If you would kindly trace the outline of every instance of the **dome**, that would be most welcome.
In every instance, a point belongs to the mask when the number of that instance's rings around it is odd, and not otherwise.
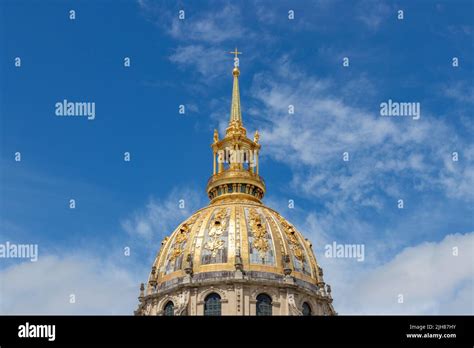
[[[213,204],[198,211],[185,221],[167,238],[163,242],[161,250],[153,265],[154,274],[157,280],[157,290],[164,289],[192,271],[194,279],[229,275],[233,277],[233,272],[237,269],[244,270],[249,278],[262,279],[281,279],[290,274],[306,286],[315,288],[321,281],[315,256],[312,251],[311,243],[300,234],[293,225],[275,211],[262,204],[243,199],[230,199]]]
[[[238,57],[239,52],[235,49],[232,98],[229,124],[221,140],[216,129],[211,147],[213,156],[213,172],[207,183],[206,191],[210,201],[209,205],[197,211],[182,223],[161,243],[161,247],[155,259],[146,286],[141,284],[137,315],[298,315],[334,315],[330,286],[324,283],[322,270],[318,265],[310,242],[289,222],[276,211],[264,205],[262,201],[266,191],[266,185],[259,173],[260,134],[256,130],[253,139],[248,138],[246,129],[243,125],[240,105]]]

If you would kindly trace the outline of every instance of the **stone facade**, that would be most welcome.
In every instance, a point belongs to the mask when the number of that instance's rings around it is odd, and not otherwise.
[[[322,284],[318,286],[296,280],[291,276],[285,276],[278,282],[262,279],[252,279],[238,270],[233,273],[233,278],[223,279],[221,274],[217,275],[209,275],[205,281],[194,281],[191,276],[184,277],[181,283],[164,288],[159,291],[153,290],[148,293],[142,292],[139,298],[140,304],[135,315],[165,315],[164,308],[169,302],[173,302],[173,315],[204,315],[205,298],[210,294],[215,293],[221,297],[221,315],[256,315],[257,295],[265,294],[271,297],[272,315],[303,315],[303,302],[311,307],[311,315],[335,315],[329,286]]]

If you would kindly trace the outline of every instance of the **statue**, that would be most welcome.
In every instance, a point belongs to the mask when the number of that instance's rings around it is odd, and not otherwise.
[[[253,141],[256,143],[258,143],[260,137],[259,134],[258,129],[255,133]]]
[[[179,295],[178,300],[178,305],[175,311],[175,315],[179,316],[186,315],[187,315],[187,309],[189,301],[190,296],[189,291],[184,291]]]
[[[290,263],[290,257],[287,253],[283,258],[284,268],[284,274],[288,276],[292,273],[292,271]]]
[[[288,304],[289,314],[295,316],[299,316],[303,315],[302,311],[297,308],[295,299],[294,294],[290,294],[292,293],[288,294]]]
[[[192,256],[191,254],[187,254],[186,260],[185,263],[185,273],[191,275],[192,275],[193,271],[193,267]]]
[[[217,129],[215,129],[214,132],[214,143],[217,143],[219,141],[219,137]]]
[[[243,263],[240,252],[240,249],[238,249],[236,250],[235,261],[235,269],[241,271],[243,271]]]

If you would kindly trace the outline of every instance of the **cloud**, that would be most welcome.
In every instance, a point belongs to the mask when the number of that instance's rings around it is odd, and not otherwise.
[[[152,22],[164,33],[174,40],[177,45],[169,57],[170,61],[182,69],[187,69],[191,73],[198,72],[202,77],[194,87],[198,90],[203,90],[202,84],[215,83],[215,78],[229,72],[232,67],[232,58],[228,52],[238,46],[241,50],[244,45],[247,63],[260,54],[262,46],[275,40],[273,33],[263,26],[256,28],[249,25],[245,21],[254,14],[258,16],[273,16],[275,11],[270,9],[264,13],[257,7],[250,3],[244,7],[231,2],[217,2],[218,6],[212,6],[200,11],[193,11],[185,12],[185,19],[178,18],[179,8],[175,6],[174,10],[170,10],[173,6],[167,6],[163,3],[157,3],[145,0],[139,0],[138,5],[144,17]],[[257,23],[256,19],[251,19],[253,23]]]
[[[95,244],[93,250],[80,249],[72,252],[49,254],[39,257],[38,262],[29,262],[15,263],[0,270],[0,314],[116,314],[131,315],[137,306],[138,286],[145,278],[153,259],[158,251],[161,239],[172,232],[182,221],[204,205],[205,195],[190,188],[175,188],[164,198],[151,197],[144,207],[132,213],[122,220],[122,226],[129,236],[125,240],[121,237],[108,241],[107,247]],[[131,251],[130,256],[125,257],[123,253],[123,245],[129,246]],[[69,303],[71,293],[75,295],[76,303]],[[179,208],[180,200],[184,200],[184,209]]]
[[[145,207],[131,214],[131,216],[124,219],[121,224],[124,230],[130,234],[148,241],[160,239],[174,231],[178,224],[191,215],[196,210],[200,208],[204,205],[204,194],[188,188],[183,189],[173,189],[165,199],[150,198]],[[181,202],[185,207],[180,207]]]
[[[370,268],[353,260],[345,259],[329,259],[319,256],[319,262],[324,264],[325,280],[332,284],[335,309],[341,314],[474,314],[474,300],[472,296],[474,277],[474,232],[463,234],[450,234],[439,242],[426,242],[404,249],[388,262],[379,266]],[[458,248],[458,256],[453,255],[454,247]],[[403,295],[403,303],[398,303],[399,295]]]
[[[191,14],[186,12],[185,8],[171,5],[167,6],[164,2],[153,2],[146,0],[138,0],[138,5],[143,15],[158,26],[174,39],[184,42],[198,42],[202,44],[207,44],[216,45],[225,42],[234,42],[246,37],[250,34],[242,23],[242,16],[240,7],[232,3],[228,2],[223,5],[220,2],[219,10],[209,9],[206,11],[195,11]],[[184,9],[185,13],[185,19],[179,19],[179,11]],[[170,8],[174,8],[173,12]]]
[[[228,72],[229,68],[225,63],[229,61],[225,54],[226,52],[217,48],[207,48],[202,45],[188,45],[186,46],[178,46],[175,50],[173,54],[169,57],[170,61],[176,64],[182,68],[191,68],[207,78],[205,82],[213,79],[224,74],[227,69]]]
[[[374,30],[378,29],[381,25],[389,16],[392,10],[387,4],[382,2],[371,0],[365,0],[358,3],[356,10],[357,14],[356,18],[361,22],[367,26],[370,30]],[[393,16],[397,15],[393,10]]]
[[[458,138],[453,129],[422,106],[421,120],[384,118],[379,116],[379,101],[367,106],[355,105],[344,100],[344,94],[349,94],[347,87],[341,95],[341,87],[334,81],[309,75],[291,63],[289,57],[284,57],[277,63],[274,71],[256,74],[252,84],[252,94],[258,101],[251,112],[265,125],[261,132],[265,150],[262,154],[289,165],[293,172],[292,187],[302,195],[317,197],[327,204],[338,204],[342,211],[348,203],[380,209],[384,207],[381,198],[397,199],[406,193],[408,185],[410,191],[444,190],[449,196],[467,200],[473,200],[474,192],[468,188],[473,181],[472,175],[474,164],[472,156],[472,146]],[[461,147],[465,159],[456,163],[451,160],[451,153]],[[295,115],[289,115],[287,109],[290,104],[295,107]],[[343,162],[343,152],[349,152],[349,162]]]
[[[471,37],[473,34],[474,30],[472,25],[459,24],[461,25],[448,25],[447,28],[448,33],[452,35],[453,36],[457,37],[461,35],[466,35],[464,36]]]
[[[442,89],[442,94],[447,97],[457,102],[463,103],[467,103],[471,104],[474,103],[474,88],[471,82],[463,81],[458,81],[449,85],[445,85]]]
[[[16,314],[52,315],[57,314],[132,314],[137,305],[138,287],[139,282],[133,272],[108,261],[104,261],[104,256],[77,255],[64,257],[53,255],[41,257],[37,262],[23,262],[0,270],[0,313],[9,315]],[[71,293],[75,296],[75,303],[69,303]]]
[[[193,17],[189,17],[184,20],[180,20],[177,16],[173,17],[171,24],[166,31],[175,39],[183,41],[196,41],[211,44],[219,44],[225,42],[234,42],[244,37],[247,33],[245,28],[242,24],[241,12],[239,7],[228,3],[218,11],[205,11],[201,15],[197,14]]]

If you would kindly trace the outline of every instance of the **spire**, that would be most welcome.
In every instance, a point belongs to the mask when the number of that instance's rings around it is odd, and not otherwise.
[[[230,120],[224,137],[220,139],[217,129],[214,132],[213,142],[211,146],[213,150],[213,174],[208,182],[207,189],[208,196],[211,200],[211,204],[218,201],[225,200],[243,199],[261,203],[261,200],[265,193],[265,185],[262,178],[259,175],[259,164],[258,159],[261,146],[259,143],[259,133],[257,132],[252,140],[246,136],[246,130],[243,125],[241,110],[238,78],[240,74],[238,54],[242,54],[236,48],[235,51],[230,53],[234,54],[233,85]]]
[[[241,125],[242,123],[241,107],[240,102],[240,97],[238,77],[240,74],[238,67],[234,67],[233,72],[233,87],[231,107],[231,112],[229,126],[230,126],[235,123],[237,125]]]
[[[229,124],[227,134],[231,131],[233,133],[236,131],[242,131],[243,126],[240,100],[239,83],[238,78],[240,74],[239,65],[239,60],[238,55],[243,53],[236,49],[232,52],[228,52],[235,55],[234,59],[233,80],[233,86],[231,106],[231,110]]]

